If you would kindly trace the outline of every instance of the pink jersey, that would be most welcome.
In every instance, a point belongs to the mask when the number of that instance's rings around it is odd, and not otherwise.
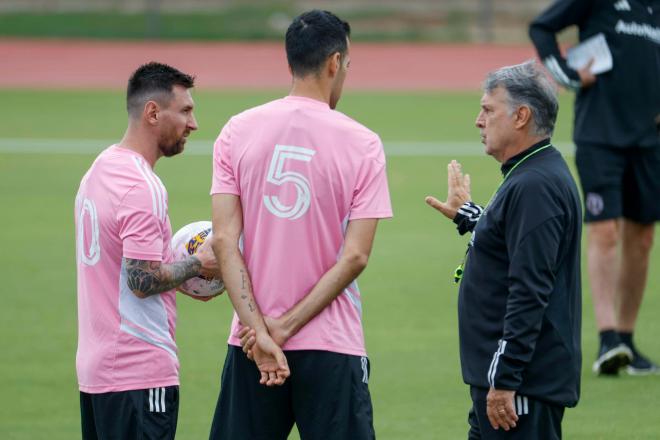
[[[244,228],[244,257],[251,276],[256,301],[264,315],[279,317],[301,300],[336,262],[341,254],[346,227],[350,220],[368,218],[386,218],[392,216],[382,143],[376,134],[322,102],[307,98],[289,96],[252,109],[235,116],[226,124],[215,143],[212,194],[223,193],[239,195],[242,203]],[[362,310],[361,297],[357,282],[353,282],[347,289],[285,344],[284,350],[323,350],[361,356],[366,355],[361,319]],[[235,314],[229,344],[237,345],[238,320]]]
[[[166,189],[145,159],[135,152],[112,145],[100,154],[82,180],[76,199],[75,213],[77,246],[78,329],[77,371],[80,390],[89,394],[177,385],[179,365],[175,340],[176,303],[174,290],[139,300],[128,287],[122,257],[142,260],[172,262],[172,253],[170,249],[171,229],[168,213],[168,201]]]

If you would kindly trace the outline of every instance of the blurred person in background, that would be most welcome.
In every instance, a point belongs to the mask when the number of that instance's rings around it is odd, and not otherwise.
[[[639,352],[633,340],[636,323],[645,290],[656,221],[660,220],[660,137],[656,129],[660,116],[660,0],[558,0],[531,23],[529,34],[543,63],[558,83],[576,92],[573,139],[577,149],[575,158],[584,196],[587,243],[588,271],[600,342],[593,371],[600,375],[616,375],[623,367],[630,374],[648,374],[660,372],[657,364]],[[578,26],[580,42],[602,33],[611,52],[613,64],[611,70],[595,75],[591,73],[591,63],[578,71],[569,67],[558,46],[556,34],[571,25]]]

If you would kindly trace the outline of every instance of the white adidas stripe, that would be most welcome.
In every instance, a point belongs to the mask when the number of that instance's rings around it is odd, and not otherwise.
[[[164,188],[162,184],[149,165],[145,161],[141,161],[143,168],[148,179],[150,179],[153,184],[156,194],[158,205],[158,212],[157,216],[161,221],[165,221],[165,205]]]
[[[497,370],[497,366],[499,361],[499,357],[504,353],[507,341],[503,340],[499,340],[499,349],[495,352],[489,371],[488,381],[491,387],[495,388],[494,382],[494,378]]]
[[[151,195],[152,201],[152,208],[154,215],[158,216],[158,211],[156,197],[152,184],[147,178],[145,173],[140,164],[140,160],[136,157],[133,157],[136,167],[147,183],[149,187]]]
[[[553,56],[548,56],[550,57],[545,58],[543,62],[546,67],[554,77],[556,81],[568,88],[574,90],[579,90],[581,86],[580,82],[570,79],[562,69],[557,59]]]
[[[153,206],[153,214],[163,222],[165,219],[165,204],[164,187],[161,182],[146,163],[138,158],[133,158],[140,173],[146,181],[151,193]]]
[[[149,390],[149,411],[152,412],[153,412],[153,391],[154,391],[151,387]]]

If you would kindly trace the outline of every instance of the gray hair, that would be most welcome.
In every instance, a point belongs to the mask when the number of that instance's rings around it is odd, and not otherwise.
[[[501,87],[508,93],[508,104],[511,114],[522,106],[526,106],[531,110],[533,124],[531,128],[532,134],[539,136],[552,136],[559,107],[555,88],[542,70],[538,68],[535,60],[529,60],[521,64],[503,67],[495,71],[489,73],[483,85],[484,92],[491,94],[497,87]]]

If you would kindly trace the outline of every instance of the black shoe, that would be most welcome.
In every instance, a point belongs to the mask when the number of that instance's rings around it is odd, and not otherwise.
[[[640,353],[633,347],[631,351],[633,354],[633,358],[629,365],[626,368],[626,372],[631,375],[643,375],[660,374],[660,367],[644,356]]]
[[[619,369],[623,368],[631,363],[633,359],[633,353],[631,349],[621,342],[619,345],[611,346],[601,345],[597,359],[594,363],[592,369],[597,375],[618,375]]]

